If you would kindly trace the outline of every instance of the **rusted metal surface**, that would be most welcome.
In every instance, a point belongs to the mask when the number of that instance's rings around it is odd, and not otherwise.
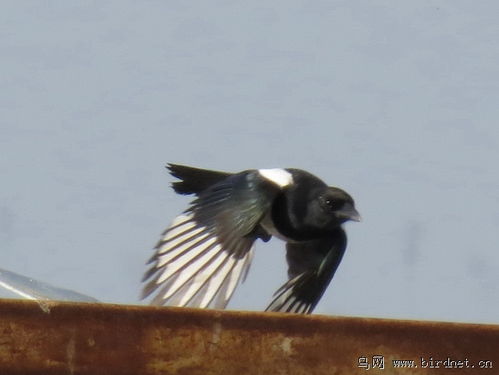
[[[361,374],[367,371],[359,365],[359,357],[364,357],[371,367],[373,363],[373,356],[382,355],[384,359],[384,370],[370,367],[369,374],[499,374],[499,325],[481,325],[337,317],[288,315],[269,313],[240,312],[95,304],[54,302],[43,305],[30,301],[0,300],[0,374],[183,374],[187,375],[234,374]],[[404,369],[394,367],[392,360],[414,360],[417,368]],[[462,361],[463,368],[449,369],[436,360]],[[435,368],[429,368],[431,357]],[[380,365],[380,360],[375,359],[374,364]],[[447,362],[458,366],[461,362]],[[480,369],[484,365],[491,368]]]

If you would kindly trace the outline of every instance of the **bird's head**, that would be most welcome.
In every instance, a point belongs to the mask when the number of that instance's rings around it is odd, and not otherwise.
[[[319,195],[318,199],[319,205],[323,213],[328,219],[329,225],[339,225],[349,220],[356,221],[361,221],[361,217],[358,211],[356,210],[353,198],[347,192],[335,187],[328,187]]]

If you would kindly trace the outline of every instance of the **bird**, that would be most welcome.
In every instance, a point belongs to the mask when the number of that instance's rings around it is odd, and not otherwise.
[[[273,298],[265,311],[308,314],[312,312],[327,288],[341,261],[347,246],[347,238],[342,224],[348,221],[360,221],[361,217],[351,196],[341,188],[329,186],[319,178],[304,170],[293,168],[250,169],[237,173],[217,171],[170,163],[166,166],[172,176],[179,180],[172,183],[173,190],[178,194],[195,196],[187,209],[175,218],[156,244],[154,253],[147,263],[150,267],[143,276],[142,300],[153,295],[150,304],[155,305],[224,309],[228,303],[238,285],[245,280],[253,257],[255,242],[259,239],[266,243],[274,236],[286,242],[286,257],[288,268],[288,280],[274,293]]]

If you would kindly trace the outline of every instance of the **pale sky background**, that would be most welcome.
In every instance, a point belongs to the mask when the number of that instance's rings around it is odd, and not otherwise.
[[[188,205],[189,198],[174,195],[164,165],[169,162],[229,171],[252,168],[301,167],[352,194],[365,221],[346,225],[350,243],[338,271],[315,313],[336,315],[499,323],[499,167],[499,2],[495,1],[140,1],[4,1],[0,7],[0,267],[83,293],[107,302],[139,303],[140,279],[159,235],[174,217]],[[261,310],[270,302],[272,293],[286,280],[284,244],[275,239],[267,244],[259,243],[248,281],[237,290],[230,309]]]

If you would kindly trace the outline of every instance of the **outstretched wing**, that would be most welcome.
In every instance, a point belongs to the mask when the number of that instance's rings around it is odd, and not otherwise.
[[[319,301],[329,284],[343,256],[347,242],[345,232],[340,228],[329,237],[301,242],[288,242],[286,246],[287,250],[288,274],[289,280],[276,291],[274,295],[274,299],[265,311],[293,312],[298,313],[311,313]]]
[[[224,308],[228,302],[240,280],[244,278],[251,263],[253,252],[253,244],[256,239],[265,235],[259,223],[270,207],[275,196],[278,192],[278,187],[262,178],[257,171],[253,170],[231,175],[200,192],[196,192],[198,197],[185,212],[176,218],[156,246],[156,252],[150,260],[153,265],[144,276],[143,281],[149,280],[143,290],[142,298],[156,293],[151,303],[159,305]]]

